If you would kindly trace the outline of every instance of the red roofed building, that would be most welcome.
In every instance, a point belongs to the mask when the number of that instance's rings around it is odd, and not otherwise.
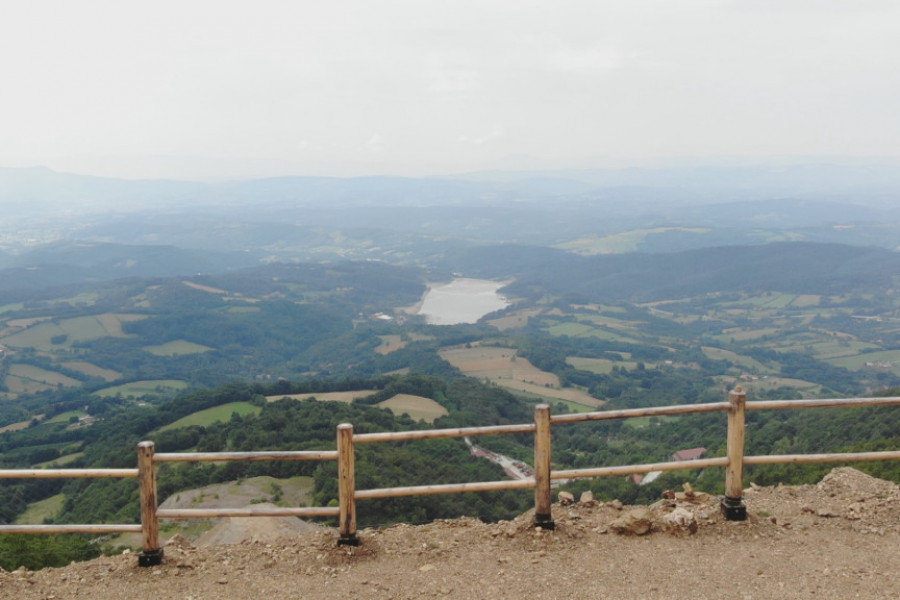
[[[672,459],[675,461],[690,461],[699,459],[706,452],[706,448],[699,447],[697,448],[681,450],[672,455]]]

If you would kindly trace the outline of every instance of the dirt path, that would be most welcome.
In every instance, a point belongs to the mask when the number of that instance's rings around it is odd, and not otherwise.
[[[335,598],[418,599],[431,597],[466,600],[483,598],[553,600],[569,598],[614,599],[798,599],[802,598],[894,600],[900,596],[900,491],[896,485],[873,479],[851,469],[838,469],[816,486],[750,489],[746,498],[750,516],[745,523],[726,522],[719,516],[716,500],[699,493],[660,501],[650,508],[621,507],[618,503],[581,502],[565,506],[554,505],[555,532],[535,531],[527,514],[512,522],[485,524],[469,518],[416,527],[403,525],[361,532],[360,548],[337,548],[333,531],[302,534],[273,543],[252,542],[204,548],[175,543],[166,547],[166,561],[162,566],[141,570],[134,555],[101,558],[95,561],[36,572],[0,573],[0,598],[67,600],[77,598],[108,599],[137,598],[178,600],[224,598],[331,600]],[[639,521],[641,515],[649,517],[647,535],[623,535],[615,532]],[[690,514],[694,524],[671,516]]]

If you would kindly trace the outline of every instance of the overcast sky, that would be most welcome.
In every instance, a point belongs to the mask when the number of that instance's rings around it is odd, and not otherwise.
[[[0,166],[46,165],[60,170],[131,177],[232,177],[277,174],[432,174],[498,167],[622,166],[662,160],[793,160],[803,157],[878,157],[900,160],[900,3],[895,0],[562,0],[538,2],[523,0],[330,0],[157,0],[141,3],[118,0],[3,0],[0,18]]]

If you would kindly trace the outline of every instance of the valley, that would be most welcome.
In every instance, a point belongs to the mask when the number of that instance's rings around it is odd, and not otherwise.
[[[538,203],[493,204],[480,213],[458,204],[406,205],[398,201],[382,214],[370,209],[343,220],[360,202],[318,207],[304,224],[264,225],[266,209],[229,229],[231,245],[218,238],[226,219],[242,219],[240,206],[227,207],[212,221],[168,223],[181,242],[203,248],[135,246],[110,240],[116,229],[104,228],[104,241],[58,241],[46,246],[7,248],[0,267],[0,469],[62,467],[133,467],[136,443],[149,438],[164,452],[334,449],[336,423],[349,422],[364,432],[530,423],[536,403],[549,403],[554,414],[722,401],[739,384],[752,400],[894,395],[900,387],[900,258],[891,248],[806,241],[703,247],[695,237],[718,235],[707,219],[648,227],[631,217],[587,224],[601,206],[571,199],[550,212]],[[581,468],[664,461],[679,450],[703,447],[709,457],[724,456],[725,445],[720,415],[583,423],[554,432],[554,469]],[[748,453],[862,452],[897,447],[900,411],[884,408],[751,415]],[[10,480],[0,481],[0,521],[131,522],[138,517],[135,495],[126,482]],[[500,466],[473,457],[463,440],[434,440],[359,449],[359,485],[363,488],[495,480],[505,476]],[[160,501],[257,478],[307,478],[310,504],[324,507],[336,498],[334,465],[205,464],[168,466],[159,473]],[[362,526],[473,516],[489,522],[513,517],[526,509],[529,495],[511,491],[368,502]],[[576,481],[572,489],[626,502],[650,501],[686,480],[718,494],[723,482],[716,468],[661,476],[645,486],[617,477]],[[828,467],[816,465],[759,465],[746,470],[760,484],[815,482]],[[535,452],[528,436],[488,436],[476,442],[484,453],[528,466]],[[136,241],[161,240],[146,233],[164,221],[146,216],[120,225]],[[896,463],[872,463],[859,467],[886,479],[900,480]],[[665,240],[674,244],[657,253],[635,252]],[[770,229],[771,240],[796,237],[791,231]],[[445,217],[441,232],[425,226],[438,215]],[[286,506],[275,494],[251,498]],[[541,231],[528,246],[520,244],[528,232]],[[109,552],[129,542],[106,539]],[[96,222],[78,232],[101,231]],[[289,215],[297,208],[275,203]]]

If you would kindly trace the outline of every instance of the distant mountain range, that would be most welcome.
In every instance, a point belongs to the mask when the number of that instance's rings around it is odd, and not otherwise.
[[[81,242],[174,247],[210,252],[241,252],[247,259],[304,260],[372,259],[423,264],[444,253],[481,245],[510,244],[555,247],[585,255],[640,251],[662,253],[717,246],[803,241],[897,248],[900,233],[900,169],[876,166],[864,167],[810,165],[785,168],[731,168],[637,169],[539,172],[486,172],[439,178],[364,177],[357,178],[283,177],[225,183],[111,179],[58,173],[45,168],[16,169],[0,168],[0,249],[16,254],[46,242]],[[195,266],[196,256],[184,264]]]

